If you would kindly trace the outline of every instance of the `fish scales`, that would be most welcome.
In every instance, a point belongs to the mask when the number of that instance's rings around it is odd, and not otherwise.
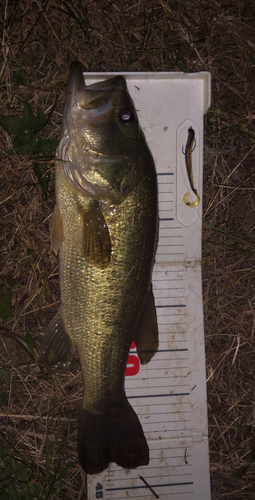
[[[108,80],[104,91],[102,85],[86,87],[93,104],[85,102],[85,118],[73,120],[68,114],[69,108],[80,111],[80,92],[87,92],[79,81],[80,66],[74,62],[70,70],[63,130],[56,163],[56,205],[51,224],[51,239],[53,248],[59,249],[59,272],[61,296],[61,307],[57,319],[46,332],[42,348],[42,357],[45,362],[51,347],[51,339],[55,340],[56,354],[53,361],[58,360],[58,349],[68,334],[77,350],[83,374],[84,394],[79,418],[78,451],[80,462],[85,471],[90,474],[102,472],[112,460],[126,469],[148,464],[149,451],[139,420],[126,398],[124,386],[126,365],[131,343],[136,341],[138,354],[142,363],[147,363],[157,350],[158,340],[156,316],[151,284],[151,279],[157,243],[158,223],[157,183],[154,162],[136,118],[134,108],[123,78]],[[83,171],[77,167],[83,158],[89,163]],[[121,122],[127,117],[132,117],[131,127]],[[73,141],[72,133],[76,126],[76,134]]]
[[[61,211],[70,214],[66,221],[64,217],[64,233],[68,235],[64,242],[60,254],[61,301],[63,305],[63,315],[66,328],[78,350],[84,375],[84,407],[102,411],[102,401],[106,410],[115,399],[122,395],[124,386],[124,378],[123,363],[125,366],[135,326],[140,317],[146,289],[150,288],[151,278],[151,262],[155,236],[155,214],[152,210],[152,201],[156,194],[148,190],[147,184],[151,181],[147,175],[143,180],[120,206],[114,207],[106,205],[102,211],[111,235],[112,245],[112,259],[108,267],[104,270],[88,264],[82,253],[82,236],[79,215],[73,208],[72,194],[68,188],[61,187],[61,191],[58,195]],[[138,210],[142,200],[143,205],[147,208],[145,222],[144,211]],[[89,388],[93,388],[93,398],[90,397]]]

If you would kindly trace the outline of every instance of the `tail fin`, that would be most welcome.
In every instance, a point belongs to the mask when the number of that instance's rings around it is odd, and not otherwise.
[[[122,467],[128,469],[132,469],[149,463],[149,450],[141,425],[137,416],[133,409],[125,397],[123,404],[119,409],[99,416],[81,408],[79,419],[78,442],[78,454],[81,465],[87,474],[94,474],[99,473],[106,469],[110,462],[115,462]]]

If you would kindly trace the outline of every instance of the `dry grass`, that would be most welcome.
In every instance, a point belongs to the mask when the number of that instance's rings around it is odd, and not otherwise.
[[[2,44],[0,74],[0,116],[21,115],[26,101],[35,112],[39,108],[51,119],[41,133],[43,140],[59,139],[67,73],[71,61],[78,58],[88,71],[212,71],[212,106],[205,119],[203,268],[210,446],[213,499],[251,499],[255,497],[255,306],[254,301],[255,215],[255,136],[254,125],[255,113],[254,90],[255,62],[255,0],[210,2],[203,0],[134,0],[125,1],[51,0],[0,1]],[[12,146],[12,137],[0,127],[0,230],[1,252],[0,287],[0,313],[6,317],[0,324],[0,455],[2,459],[1,472],[9,482],[8,491],[12,498],[53,498],[86,499],[85,482],[76,457],[76,422],[81,393],[81,378],[76,358],[67,371],[61,374],[44,375],[38,366],[37,353],[42,333],[59,305],[59,293],[57,259],[50,253],[48,221],[54,205],[54,153],[39,154],[43,178],[51,172],[46,201],[34,167],[39,155],[8,156],[7,152]],[[7,446],[1,436],[7,438]]]

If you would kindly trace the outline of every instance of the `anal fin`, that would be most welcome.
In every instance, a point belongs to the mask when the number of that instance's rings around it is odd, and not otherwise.
[[[105,269],[109,265],[111,252],[111,243],[108,228],[103,215],[99,207],[99,203],[93,199],[88,210],[82,209],[80,211],[83,229],[83,248],[85,257],[89,263],[102,269]]]
[[[143,319],[137,332],[134,339],[135,343],[137,347],[137,353],[140,360],[141,364],[146,364],[150,361],[157,351],[159,343],[158,336],[158,327],[157,320],[156,311],[153,293],[152,288],[148,295],[147,303],[144,314]]]
[[[65,329],[62,318],[61,311],[61,306],[57,313],[50,322],[46,329],[41,345],[40,350],[40,362],[49,365],[56,365],[65,355],[68,351],[71,345],[71,341]]]

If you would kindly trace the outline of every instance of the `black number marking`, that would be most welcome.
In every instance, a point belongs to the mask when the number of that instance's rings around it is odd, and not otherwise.
[[[96,488],[96,498],[98,499],[103,498],[103,491],[99,491],[102,490],[103,490],[103,486],[99,483],[97,483],[95,490]]]

